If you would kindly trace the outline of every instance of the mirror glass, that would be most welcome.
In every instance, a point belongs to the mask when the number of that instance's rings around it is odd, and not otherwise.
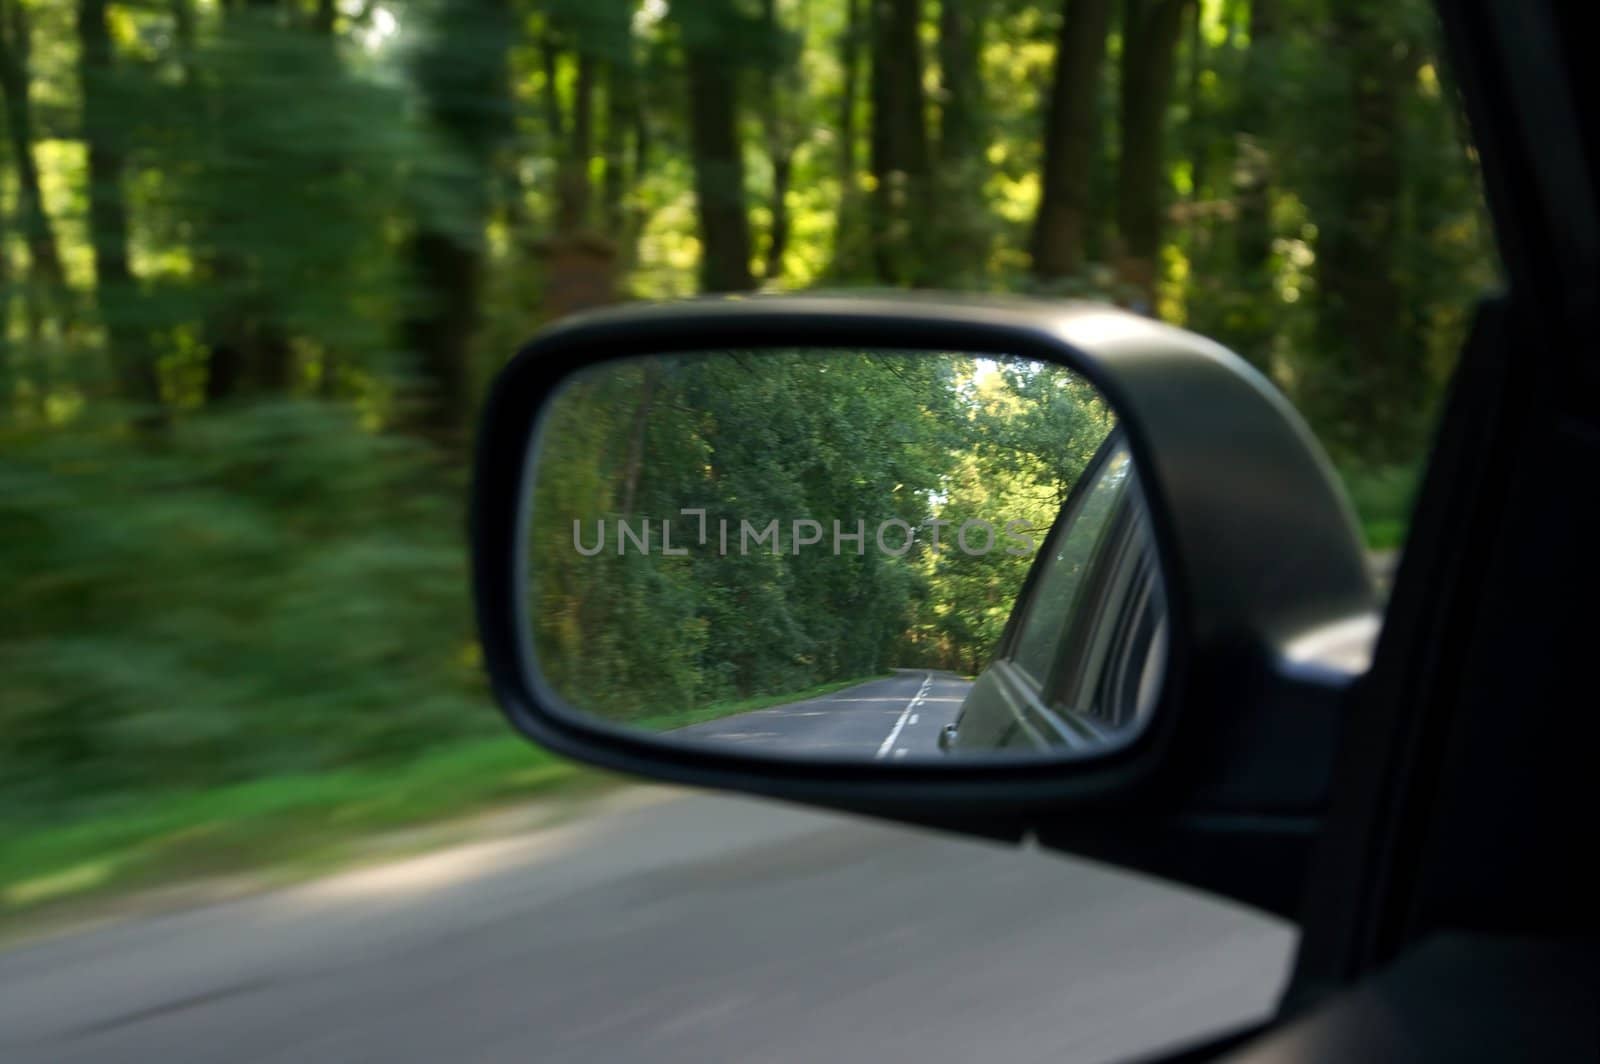
[[[546,405],[535,429],[525,512],[528,643],[536,676],[569,714],[678,741],[829,760],[941,760],[978,754],[1035,757],[1102,751],[1135,735],[1151,715],[1165,670],[1167,601],[1143,492],[1116,416],[1086,379],[1057,365],[1003,355],[801,349],[676,354],[603,363],[569,378]]]

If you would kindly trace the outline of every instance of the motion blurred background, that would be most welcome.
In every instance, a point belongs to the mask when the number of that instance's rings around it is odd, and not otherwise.
[[[136,888],[267,867],[323,868],[373,833],[604,781],[507,737],[481,682],[466,596],[462,503],[474,408],[492,372],[539,326],[570,311],[621,300],[763,290],[932,287],[1071,296],[1116,302],[1219,339],[1266,372],[1308,417],[1347,480],[1375,551],[1397,547],[1430,424],[1475,296],[1497,278],[1471,147],[1424,0],[258,0],[0,0],[0,838],[0,928],[15,932]]]

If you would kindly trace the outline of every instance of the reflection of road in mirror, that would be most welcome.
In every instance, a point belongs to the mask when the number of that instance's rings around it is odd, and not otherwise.
[[[937,740],[942,727],[954,720],[973,682],[946,671],[896,668],[893,676],[870,681],[825,695],[743,713],[678,729],[671,734],[682,737],[738,744],[746,748],[768,748],[786,753],[814,754],[828,757],[897,759],[909,757],[942,757]]]

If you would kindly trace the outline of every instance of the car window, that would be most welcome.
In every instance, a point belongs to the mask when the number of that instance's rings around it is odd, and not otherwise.
[[[1065,709],[1088,716],[1109,727],[1118,729],[1152,710],[1155,692],[1149,679],[1164,658],[1167,624],[1166,599],[1148,513],[1140,504],[1136,487],[1123,489],[1127,499],[1102,536],[1092,563],[1091,581],[1079,592],[1052,682],[1052,703]]]
[[[1093,479],[1069,500],[1061,525],[1054,531],[1020,621],[1011,658],[1041,689],[1049,682],[1067,626],[1080,606],[1085,578],[1118,509],[1132,475],[1131,459],[1125,445],[1116,441],[1106,453],[1093,475]]]

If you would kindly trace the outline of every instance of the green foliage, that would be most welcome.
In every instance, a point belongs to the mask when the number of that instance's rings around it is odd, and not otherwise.
[[[530,611],[542,670],[574,706],[620,719],[639,720],[702,704],[793,691],[906,664],[979,669],[992,651],[1034,554],[1005,532],[1014,519],[1040,543],[1076,476],[1113,424],[1092,388],[1072,374],[1031,364],[953,356],[799,351],[791,353],[720,352],[595,369],[568,387],[552,410],[540,440],[532,509]],[[619,520],[648,542],[648,553],[621,537]],[[667,554],[662,522],[670,520],[673,552]]]
[[[1375,551],[1388,551],[1400,548],[1403,544],[1419,486],[1420,466],[1414,463],[1409,465],[1380,467],[1350,467],[1342,471],[1351,499],[1359,514],[1368,547]]]
[[[7,846],[0,853],[0,935],[11,917],[34,918],[38,909],[78,901],[99,893],[138,887],[181,876],[251,872],[271,863],[277,876],[314,872],[350,856],[347,845],[377,831],[400,828],[489,805],[605,781],[510,736],[464,741],[421,753],[404,766],[376,765],[307,774],[292,773],[196,791],[141,795],[139,801],[81,816],[68,826],[7,822]]]
[[[404,0],[328,5],[171,0],[106,4],[108,63],[86,75],[74,4],[0,0],[0,580],[0,798],[13,821],[41,821],[295,773],[358,772],[498,728],[476,675],[460,543],[460,450],[481,385],[535,327],[562,311],[578,271],[561,242],[591,250],[597,290],[647,297],[691,295],[706,244],[694,184],[707,161],[689,118],[685,46],[714,41],[726,72],[742,186],[752,272],[767,289],[875,284],[873,141],[872,71],[901,56],[874,55],[865,1]],[[1039,199],[1060,0],[988,0],[965,11],[964,40],[943,40],[939,5],[920,5],[925,113],[895,116],[934,156],[913,275],[930,285],[1136,303],[1240,350],[1304,410],[1346,474],[1373,547],[1402,541],[1419,453],[1477,293],[1497,280],[1474,157],[1424,1],[1198,0],[1181,34],[1160,124],[1162,221],[1153,292],[1124,268],[1117,169],[1128,28],[1114,18],[1096,101],[1081,272],[1042,285],[1027,253]],[[1089,397],[1014,369],[978,382],[941,363],[868,359],[824,381],[799,357],[732,374],[678,365],[657,386],[642,436],[633,427],[648,374],[641,368],[577,386],[540,488],[540,514],[656,518],[704,499],[709,522],[764,514],[925,521],[1007,512],[1042,533],[1111,421]],[[976,670],[999,634],[1028,561],[916,550],[905,557],[599,557],[545,571],[539,632],[569,685],[621,714],[750,698],[912,663]],[[128,270],[97,271],[121,247]],[[788,241],[765,269],[782,218]],[[641,472],[625,474],[637,438]]]
[[[161,791],[187,791],[283,772],[307,772],[406,756],[433,744],[497,727],[472,667],[456,506],[430,480],[427,456],[416,443],[359,432],[348,413],[315,403],[275,403],[186,420],[155,450],[131,446],[115,427],[10,441],[0,475],[0,575],[9,608],[0,617],[0,736],[0,799],[13,816]]]
[[[1020,363],[973,382],[966,451],[947,478],[945,502],[939,513],[955,535],[967,520],[1023,521],[1015,534],[1041,548],[1070,491],[1115,421],[1093,388],[1080,378]],[[962,550],[958,549],[924,555],[922,598],[901,644],[899,664],[938,667],[975,675],[986,664],[1002,634],[1034,556],[1034,550],[973,555]]]

